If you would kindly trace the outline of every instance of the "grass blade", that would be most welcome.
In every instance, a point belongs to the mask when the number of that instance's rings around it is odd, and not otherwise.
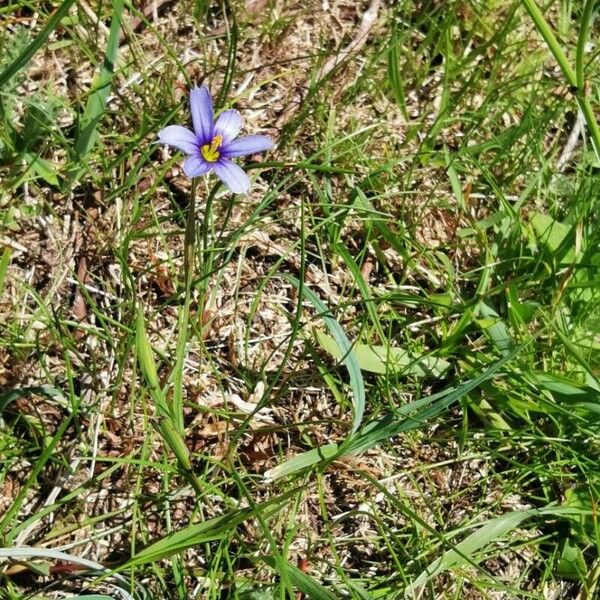
[[[99,573],[108,574],[118,582],[118,586],[121,598],[128,600],[134,600],[136,599],[125,590],[129,587],[128,581],[118,574],[110,572],[108,568],[101,564],[75,555],[52,549],[31,547],[24,546],[13,548],[0,548],[0,558],[19,559],[36,558],[57,561],[68,564],[75,564]],[[70,598],[83,597],[87,599],[92,598],[113,600],[112,597],[103,595],[87,595],[85,596],[73,596]],[[110,584],[116,586],[117,584]]]
[[[475,554],[495,540],[499,540],[516,528],[525,520],[537,516],[550,515],[565,518],[572,515],[589,514],[590,511],[570,511],[568,507],[547,507],[540,510],[526,510],[507,513],[491,520],[466,537],[466,538],[429,565],[406,590],[405,597],[409,592],[413,594],[431,579],[445,571],[464,564],[476,564],[479,559]]]
[[[74,4],[74,0],[64,0],[61,6],[53,14],[46,25],[33,41],[29,45],[0,75],[0,88],[7,82],[20,70],[25,67],[34,54],[41,48],[50,35],[59,24],[62,18],[66,15],[72,4]]]
[[[148,387],[150,395],[154,401],[156,408],[164,417],[171,417],[158,377],[157,370],[153,355],[153,351],[146,333],[144,317],[140,307],[137,312],[136,323],[136,349],[141,372]]]
[[[136,349],[141,371],[160,418],[158,429],[164,441],[174,454],[183,472],[196,489],[198,484],[192,470],[192,466],[189,452],[182,435],[174,425],[174,421],[159,381],[152,349],[145,330],[144,318],[141,309],[138,309],[136,321]]]
[[[165,537],[142,550],[125,565],[126,569],[164,559],[192,547],[208,542],[224,538],[230,530],[236,527],[245,520],[251,517],[254,512],[250,509],[239,509],[201,523],[192,525]]]
[[[17,388],[11,389],[0,393],[0,415],[10,403],[21,398],[24,398],[36,396],[42,396],[64,402],[66,401],[65,397],[62,391],[51,386],[32,386],[34,387]]]
[[[10,263],[11,256],[12,252],[10,248],[6,247],[3,252],[2,256],[0,259],[0,300],[2,297],[4,292],[4,288],[7,270]]]
[[[233,529],[256,514],[258,510],[263,511],[263,516],[269,516],[278,512],[281,508],[281,504],[299,491],[295,489],[255,506],[231,511],[221,516],[209,519],[203,522],[190,525],[161,539],[142,550],[119,570],[129,569],[133,567],[158,561],[203,543],[223,538]]]
[[[581,86],[578,75],[569,62],[554,33],[534,0],[521,0],[534,22],[536,28],[548,46],[552,54],[559,65],[568,85],[576,90],[577,101],[587,124],[597,158],[600,159],[600,129],[592,106],[585,89],[585,85]],[[578,47],[577,57],[579,66],[580,75],[583,79],[583,53],[591,16],[592,7],[585,6],[584,21],[579,38],[581,49]]]
[[[595,0],[586,0],[581,19],[580,30],[578,38],[576,56],[576,63],[575,67],[577,84],[579,88],[585,87],[584,59],[587,41],[589,36],[590,29],[593,21],[593,10],[596,3]]]
[[[444,411],[463,396],[476,388],[499,371],[504,364],[513,358],[522,350],[523,346],[520,346],[493,364],[480,375],[462,384],[456,388],[449,389],[407,404],[395,412],[368,424],[359,432],[339,447],[335,444],[329,444],[300,454],[265,472],[264,478],[271,481],[287,476],[318,464],[334,460],[346,455],[363,452],[400,434],[424,425],[432,418]]]
[[[334,456],[338,454],[338,445],[334,443],[316,448],[293,457],[290,459],[265,472],[264,475],[265,480],[273,481],[305,469]]]
[[[298,568],[286,561],[284,564],[287,576],[293,585],[302,593],[312,600],[336,600],[336,598],[325,588],[313,578],[309,575],[305,573]],[[269,556],[263,556],[262,560],[272,568],[276,569],[277,564],[274,558]]]
[[[521,0],[530,16],[534,22],[536,28],[548,46],[561,69],[570,86],[577,87],[577,82],[576,74],[571,66],[566,55],[563,51],[554,33],[545,19],[542,13],[534,0]]]
[[[413,594],[431,579],[439,574],[452,568],[467,563],[474,563],[478,562],[477,552],[495,540],[501,539],[508,533],[517,527],[526,519],[536,514],[535,511],[526,510],[507,513],[497,518],[491,520],[471,534],[428,566],[406,590],[405,597],[409,594]]]
[[[81,163],[94,145],[97,138],[96,128],[105,111],[107,99],[111,89],[119,45],[119,37],[123,8],[123,0],[113,0],[113,11],[106,52],[102,66],[92,85],[92,92],[87,102],[80,124],[74,148],[74,157],[75,163],[69,171],[68,185],[72,184],[79,176],[83,169]]]
[[[404,87],[401,64],[400,45],[402,41],[399,37],[396,28],[394,28],[391,39],[389,43],[388,54],[388,62],[387,66],[388,74],[388,80],[395,99],[401,111],[404,118],[408,120],[409,118],[405,100],[406,94]]]
[[[416,401],[409,404],[392,414],[369,424],[341,449],[341,454],[364,452],[379,443],[390,439],[399,434],[424,425],[429,420],[443,411],[497,373],[504,365],[518,354],[524,346],[520,346],[494,363],[478,376],[464,383],[459,386]],[[399,420],[397,417],[407,415],[416,409],[417,412]]]
[[[43,450],[33,467],[29,476],[26,481],[22,486],[18,494],[0,521],[0,534],[4,534],[7,528],[12,522],[13,518],[18,514],[32,487],[37,483],[37,479],[46,464],[51,458],[64,433],[71,424],[74,414],[70,413],[63,421],[48,444]]]
[[[353,395],[353,420],[352,433],[356,432],[362,422],[365,406],[365,391],[363,378],[355,355],[352,348],[352,345],[342,327],[333,316],[330,310],[318,297],[315,293],[305,286],[300,286],[300,282],[295,277],[287,276],[288,280],[291,281],[296,288],[302,291],[306,298],[317,310],[319,314],[323,319],[343,357],[342,360],[348,371]]]

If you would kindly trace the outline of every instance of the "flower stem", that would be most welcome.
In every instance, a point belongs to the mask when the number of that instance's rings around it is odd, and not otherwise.
[[[196,237],[195,233],[196,191],[197,184],[196,179],[192,179],[192,184],[190,202],[184,240],[184,269],[186,304],[189,310],[189,302],[191,295],[191,286],[194,270],[194,254]]]
[[[207,198],[205,207],[203,223],[200,232],[200,250],[202,265],[201,282],[198,292],[199,319],[202,329],[207,322],[210,315],[206,312],[207,306],[207,289],[213,268],[214,252],[209,251],[210,234],[212,227],[212,206],[214,198],[221,184],[217,183],[211,190]],[[201,335],[200,343],[204,341],[204,335]]]
[[[185,438],[183,412],[183,379],[184,363],[188,338],[190,307],[192,295],[192,283],[194,275],[196,235],[196,197],[197,183],[196,179],[192,179],[190,197],[184,237],[184,300],[178,323],[178,336],[176,352],[176,362],[172,376],[174,387],[171,408],[172,423],[179,436],[179,442],[185,446],[184,454],[188,452],[185,443]],[[203,493],[201,484],[194,472],[189,461],[181,461],[178,455],[178,460],[181,472],[192,486],[199,498]]]
[[[173,423],[178,432],[183,435],[184,431],[183,408],[183,375],[185,354],[188,337],[189,320],[195,257],[196,227],[195,221],[196,205],[196,194],[197,184],[196,179],[192,179],[192,184],[184,240],[184,303],[179,316],[177,349],[176,350],[176,361],[173,373],[173,381],[174,385],[172,405],[172,413]]]

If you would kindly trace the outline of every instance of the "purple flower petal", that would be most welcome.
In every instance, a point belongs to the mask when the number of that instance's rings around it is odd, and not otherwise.
[[[198,153],[198,144],[196,136],[193,132],[183,126],[175,125],[171,125],[163,129],[157,134],[160,142],[176,148],[189,155]]]
[[[184,172],[187,176],[191,178],[196,177],[207,173],[212,166],[199,156],[188,156],[184,162],[183,167]]]
[[[233,140],[238,134],[242,124],[242,119],[238,111],[231,109],[225,111],[220,114],[216,121],[214,131],[215,135],[221,135],[225,144]]]
[[[247,175],[241,168],[231,161],[223,159],[211,164],[216,174],[229,188],[231,192],[239,194],[247,193],[250,187],[250,181]]]
[[[248,155],[264,151],[269,149],[274,145],[270,137],[262,135],[251,135],[227,143],[222,146],[221,155],[227,158]]]
[[[210,143],[213,137],[214,123],[214,119],[212,99],[207,87],[203,85],[200,88],[196,87],[190,91],[190,105],[194,129],[200,145]]]

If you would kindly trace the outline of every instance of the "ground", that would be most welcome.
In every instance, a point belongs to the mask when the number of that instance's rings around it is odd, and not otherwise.
[[[600,400],[598,317],[598,166],[591,124],[578,111],[583,97],[598,108],[597,31],[586,23],[587,8],[566,2],[550,6],[543,16],[572,65],[581,61],[586,89],[573,89],[524,2],[371,2],[254,0],[221,2],[154,0],[139,6],[114,2],[9,2],[0,8],[0,452],[0,598],[61,598],[93,593],[112,598],[594,598],[600,547],[595,515],[599,481],[597,407]],[[157,142],[157,133],[168,124],[189,124],[188,90],[194,85],[208,85],[218,111],[235,106],[244,118],[243,133],[270,135],[274,149],[239,161],[253,180],[249,195],[232,195],[213,174],[197,179],[191,293],[186,300],[185,235],[194,187],[182,170],[182,154]]]

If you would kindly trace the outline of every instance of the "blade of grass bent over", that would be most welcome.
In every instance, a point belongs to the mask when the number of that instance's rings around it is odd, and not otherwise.
[[[342,360],[348,371],[353,395],[353,418],[352,435],[356,432],[361,425],[365,407],[365,388],[360,368],[352,348],[352,345],[342,327],[333,316],[330,310],[318,297],[315,293],[305,286],[300,286],[300,282],[295,278],[291,276],[286,277],[297,289],[301,290],[304,295],[319,312],[340,350],[343,357]]]
[[[129,586],[129,582],[122,576],[117,573],[111,573],[110,569],[99,563],[78,556],[53,549],[32,547],[23,546],[25,547],[7,548],[0,548],[0,558],[18,559],[35,558],[57,561],[61,561],[62,563],[79,565],[80,567],[108,575],[113,578],[118,582],[119,591],[123,598],[127,600],[135,600],[133,596],[126,591]],[[79,597],[88,599],[93,598],[108,598],[112,600],[112,597],[101,595],[87,595],[83,596],[71,596],[71,598]]]

